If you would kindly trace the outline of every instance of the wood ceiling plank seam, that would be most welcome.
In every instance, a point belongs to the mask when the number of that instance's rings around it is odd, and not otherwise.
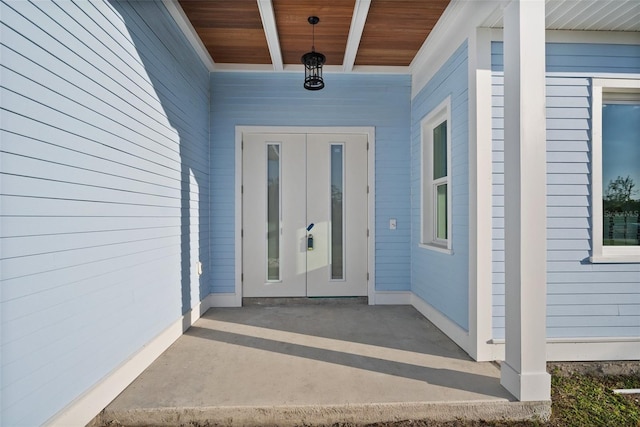
[[[414,58],[450,1],[446,0],[433,1],[426,3],[421,0],[376,0],[371,6],[356,59],[355,64],[360,65],[385,65],[394,66],[401,65],[408,66]]]
[[[198,55],[203,63],[211,73],[215,68],[215,63],[208,50],[180,4],[177,0],[162,0],[165,7]]]
[[[351,72],[354,66],[355,60],[360,43],[366,21],[371,3],[371,0],[356,0],[349,33],[343,63],[343,70],[346,72]]]
[[[264,29],[257,2],[251,1],[221,0],[211,1],[189,0],[179,0],[181,6],[209,53],[216,63],[216,68],[222,63],[268,64],[273,68]]]
[[[271,0],[257,0],[259,10],[262,21],[263,27],[273,66],[275,71],[283,71],[283,61],[275,18],[273,7]]]
[[[315,33],[315,49],[326,56],[326,65],[338,65],[342,71],[343,63],[354,7],[356,0],[334,0],[330,2],[318,0],[310,0],[303,2],[299,0],[272,0],[276,24],[279,34],[280,45],[285,69],[292,64],[300,64],[301,56],[306,52],[310,51],[313,44],[313,33]],[[317,16],[321,19],[316,27],[312,28],[307,19],[310,16]]]

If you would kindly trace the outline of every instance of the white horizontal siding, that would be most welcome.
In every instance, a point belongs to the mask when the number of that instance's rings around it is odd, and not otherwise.
[[[591,264],[588,259],[591,253],[590,148],[591,111],[590,106],[591,79],[583,77],[547,77],[546,91],[547,117],[547,239],[548,298],[547,333],[551,338],[640,336],[640,264]],[[504,252],[503,103],[502,51],[500,43],[493,43],[493,49],[493,185],[493,272],[493,333],[495,338],[504,338]],[[580,72],[640,72],[640,64],[637,59],[640,53],[639,46],[547,44],[547,71]]]
[[[197,277],[194,261],[208,258],[209,128],[208,124],[209,74],[160,2],[36,2],[1,1],[1,147],[0,265],[2,325],[2,425],[40,425],[105,376],[207,295],[206,276]]]

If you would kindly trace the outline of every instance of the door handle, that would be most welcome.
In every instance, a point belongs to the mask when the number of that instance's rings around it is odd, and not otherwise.
[[[307,249],[308,251],[312,251],[314,246],[313,235],[308,232],[314,227],[314,223],[310,223],[306,229],[308,234],[307,235]]]

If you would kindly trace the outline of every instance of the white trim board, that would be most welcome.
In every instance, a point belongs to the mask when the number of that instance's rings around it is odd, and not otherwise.
[[[369,146],[368,154],[368,184],[369,188],[368,209],[369,236],[368,241],[368,264],[367,269],[369,273],[368,294],[369,301],[375,300],[375,127],[371,126],[365,127],[351,126],[330,127],[306,126],[259,126],[237,125],[235,129],[235,290],[234,294],[235,298],[233,306],[242,306],[242,300],[242,187],[242,142],[244,133],[255,133],[266,134],[273,133],[282,134],[293,133],[316,134],[366,134]],[[226,302],[231,301],[231,297],[227,296]]]
[[[411,305],[446,335],[466,352],[470,355],[469,346],[469,333],[466,331],[416,294],[412,292],[411,295]]]
[[[170,325],[165,330],[139,349],[136,353],[126,360],[92,387],[79,396],[42,425],[49,426],[83,426],[88,424],[146,369],[210,308],[208,297]]]
[[[278,35],[273,7],[271,0],[258,0],[257,2],[269,50],[272,62],[272,69],[276,71],[283,71],[283,62],[279,39]]]
[[[343,68],[345,72],[351,72],[353,69],[358,48],[360,43],[369,9],[371,4],[371,0],[356,0],[345,51],[343,62]]]
[[[211,293],[205,297],[208,306],[213,308],[216,307],[241,307],[241,298],[237,298],[237,295],[234,293]]]
[[[413,293],[410,291],[379,291],[374,293],[374,299],[369,299],[369,305],[411,305],[411,302]]]
[[[616,338],[603,337],[601,338],[566,338],[560,339],[548,338],[546,344],[546,356],[548,362],[565,361],[591,361],[640,360],[640,337]],[[489,346],[493,347],[493,351],[495,360],[504,360],[505,354],[505,345],[503,339],[497,339],[492,341]]]
[[[605,31],[588,31],[566,30],[545,30],[546,43],[577,43],[600,44],[629,44],[633,45],[638,44],[638,39],[640,38],[640,34],[635,32]],[[502,28],[490,28],[492,41],[504,41]]]
[[[492,335],[492,225],[493,221],[492,208],[492,182],[493,178],[492,153],[492,117],[491,108],[485,107],[492,104],[491,39],[491,31],[487,29],[478,29],[469,39],[468,45],[469,141],[469,275],[469,349],[473,358],[480,361],[494,360],[491,348],[485,345]]]

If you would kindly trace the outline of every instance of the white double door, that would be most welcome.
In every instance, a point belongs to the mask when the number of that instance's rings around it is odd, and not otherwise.
[[[243,296],[249,297],[367,296],[367,264],[368,254],[367,135],[303,134],[243,134],[243,229],[242,233],[243,273]]]

